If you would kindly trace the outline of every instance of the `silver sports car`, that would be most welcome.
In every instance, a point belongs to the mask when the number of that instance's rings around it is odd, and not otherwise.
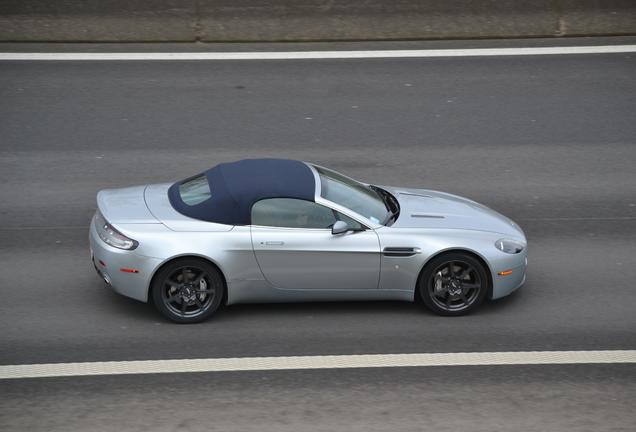
[[[250,159],[217,165],[205,172],[173,184],[156,184],[100,191],[97,196],[98,208],[90,227],[91,256],[98,273],[118,293],[145,302],[151,301],[164,316],[178,323],[193,323],[209,318],[223,304],[262,302],[365,300],[420,300],[432,311],[441,315],[461,315],[475,310],[486,298],[495,299],[508,295],[526,281],[527,245],[523,231],[513,221],[474,201],[437,191],[365,184],[318,165],[286,159]]]

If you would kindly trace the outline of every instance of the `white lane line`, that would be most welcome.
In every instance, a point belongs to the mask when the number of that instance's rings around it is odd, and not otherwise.
[[[0,379],[111,375],[142,374],[160,374],[206,372],[289,370],[359,368],[410,367],[492,365],[591,364],[624,363],[636,363],[636,350],[608,350],[604,351],[551,351],[505,352],[439,353],[344,355],[273,357],[216,358],[196,359],[94,362],[9,365],[0,366]]]
[[[636,45],[607,45],[603,46],[576,46],[542,47],[498,48],[441,49],[403,50],[367,50],[345,51],[298,51],[276,52],[127,52],[96,53],[92,52],[72,52],[42,53],[8,52],[0,53],[0,60],[26,61],[31,60],[41,61],[51,60],[55,61],[64,60],[78,61],[93,60],[240,60],[277,60],[300,59],[354,59],[377,58],[413,58],[446,57],[497,56],[584,54],[628,53],[636,52]]]
[[[636,217],[631,216],[627,216],[623,217],[619,216],[617,217],[547,217],[525,218],[518,218],[518,220],[523,221],[627,221],[636,220]]]

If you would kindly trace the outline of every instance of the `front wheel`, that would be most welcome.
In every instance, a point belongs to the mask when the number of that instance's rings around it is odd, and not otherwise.
[[[428,308],[436,314],[448,316],[456,316],[468,314],[478,308],[485,298],[488,288],[488,280],[486,270],[479,260],[468,254],[462,253],[449,253],[438,256],[428,263],[422,272],[418,281],[418,290],[422,300]]]
[[[205,261],[198,259],[183,258],[171,262],[161,269],[154,279],[151,287],[153,303],[160,313],[170,320],[179,323],[194,323],[206,320],[217,310],[221,303],[224,291],[224,282],[220,272],[216,267]]]

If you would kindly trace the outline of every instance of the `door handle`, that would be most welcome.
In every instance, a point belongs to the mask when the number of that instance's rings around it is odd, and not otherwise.
[[[284,242],[282,241],[267,241],[265,242],[261,242],[261,244],[264,244],[270,246],[277,246],[284,245]]]

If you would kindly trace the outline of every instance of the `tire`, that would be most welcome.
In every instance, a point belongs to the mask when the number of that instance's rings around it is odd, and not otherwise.
[[[201,322],[211,317],[219,307],[222,301],[226,287],[221,273],[215,266],[204,260],[195,258],[182,258],[170,262],[158,271],[153,280],[151,287],[151,294],[154,306],[165,317],[173,322],[186,324]]]
[[[418,280],[418,292],[424,304],[434,313],[445,316],[457,316],[469,314],[477,309],[484,300],[488,291],[489,282],[486,269],[480,261],[470,254],[458,252],[452,252],[443,254],[432,259],[422,271]]]

